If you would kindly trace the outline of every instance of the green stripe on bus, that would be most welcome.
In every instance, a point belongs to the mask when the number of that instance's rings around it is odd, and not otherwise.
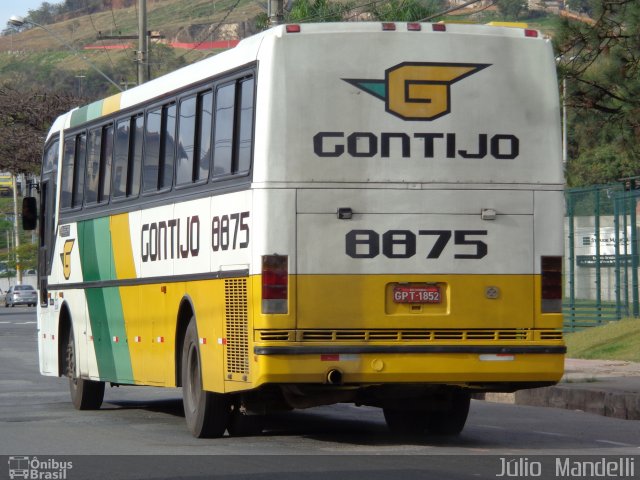
[[[103,106],[103,100],[101,100],[88,105],[87,121],[89,121],[93,120],[102,116]]]
[[[86,122],[87,118],[88,106],[85,106],[73,111],[71,116],[70,127],[72,128],[76,126],[80,125]]]
[[[134,381],[128,345],[121,298],[117,287],[106,288],[90,288],[85,290],[99,374],[102,380],[126,383]],[[115,270],[111,245],[111,239],[109,227],[109,217],[78,223],[78,234],[83,279],[96,281],[113,279]]]

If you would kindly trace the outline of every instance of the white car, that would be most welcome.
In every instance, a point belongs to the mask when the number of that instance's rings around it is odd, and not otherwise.
[[[16,285],[10,287],[5,296],[5,307],[20,305],[36,306],[37,298],[37,292],[32,285]]]

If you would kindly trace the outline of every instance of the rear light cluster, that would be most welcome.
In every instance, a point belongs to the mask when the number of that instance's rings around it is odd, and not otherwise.
[[[562,313],[562,256],[542,256],[541,261],[541,313]]]
[[[288,313],[288,256],[278,255],[266,255],[262,257],[262,314],[284,314]]]
[[[288,24],[285,28],[287,33],[301,33],[301,24]],[[397,29],[396,23],[392,22],[383,22],[381,25],[383,31],[396,31]],[[445,32],[447,28],[445,23],[433,23],[431,26],[433,32]],[[407,31],[422,31],[422,23],[410,22],[407,25]],[[538,30],[528,29],[523,29],[525,37],[536,38],[539,36]]]

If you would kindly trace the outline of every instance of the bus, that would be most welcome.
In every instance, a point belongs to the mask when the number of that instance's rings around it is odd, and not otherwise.
[[[71,399],[77,409],[99,409],[106,384],[181,387],[187,426],[196,438],[247,434],[261,430],[261,421],[269,411],[346,403],[380,408],[391,431],[453,435],[464,429],[472,393],[505,392],[554,384],[563,374],[565,347],[562,334],[563,176],[555,63],[550,41],[535,30],[477,25],[367,22],[278,26],[239,42],[239,46],[124,92],[63,114],[52,124],[44,149],[37,215],[34,196],[25,200],[24,217],[27,224],[39,223],[38,344],[41,374],[69,377]]]

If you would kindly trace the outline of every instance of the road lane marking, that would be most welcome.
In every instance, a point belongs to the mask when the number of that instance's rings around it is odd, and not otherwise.
[[[19,325],[36,324],[36,321],[29,321],[25,322],[17,322],[14,324]]]
[[[531,432],[534,433],[544,435],[559,437],[563,437],[567,438],[571,437],[569,435],[551,432],[539,431],[535,431]]]
[[[596,440],[597,443],[601,443],[613,445],[618,446],[622,446],[631,447],[636,446],[631,444],[625,443],[612,441],[606,440]]]
[[[4,321],[0,321],[0,324],[8,324],[12,322]]]

